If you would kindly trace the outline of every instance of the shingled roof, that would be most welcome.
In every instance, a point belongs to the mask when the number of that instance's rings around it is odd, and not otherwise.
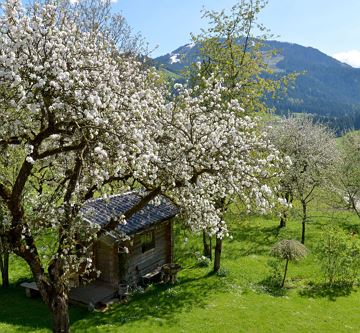
[[[101,226],[106,224],[110,218],[119,217],[126,211],[139,202],[144,194],[143,192],[127,192],[129,193],[111,196],[105,199],[101,198],[87,201],[84,205],[81,210],[84,218],[92,223],[98,224]],[[126,224],[118,226],[117,230],[126,234],[131,235],[141,231],[157,223],[168,220],[176,215],[179,211],[177,207],[168,199],[164,196],[160,196],[160,204],[149,203],[142,209],[129,218]]]

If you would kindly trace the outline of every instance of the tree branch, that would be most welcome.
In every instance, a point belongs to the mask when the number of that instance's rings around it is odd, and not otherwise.
[[[4,199],[4,201],[6,201],[10,199],[10,193],[6,187],[2,184],[0,182],[0,197]]]
[[[125,220],[129,219],[131,217],[136,213],[146,206],[151,200],[161,193],[161,189],[162,188],[158,187],[149,192],[135,205],[130,208],[125,212],[123,213]],[[104,226],[97,232],[97,236],[98,238],[103,235],[107,232],[114,230],[119,224],[119,219],[117,218],[113,218]]]
[[[21,142],[21,137],[10,137],[9,139],[5,140],[6,139],[0,140],[0,146],[5,145],[12,145],[21,144],[22,140]]]
[[[101,184],[101,186],[108,184],[112,182],[119,181],[125,181],[129,179],[132,175],[129,174],[121,177],[114,176],[110,177]],[[92,186],[85,195],[84,198],[86,200],[91,199],[96,191],[99,189],[99,185],[98,184]]]
[[[68,186],[64,196],[64,201],[65,203],[69,203],[72,195],[75,190],[78,180],[80,176],[83,163],[83,156],[85,152],[86,149],[85,142],[82,142],[79,146],[83,148],[76,160],[73,172],[70,178]]]
[[[34,158],[39,159],[45,158],[54,155],[59,154],[65,152],[74,151],[82,149],[84,147],[84,143],[83,142],[76,145],[72,145],[55,148],[47,151],[41,152],[43,153],[33,154]]]

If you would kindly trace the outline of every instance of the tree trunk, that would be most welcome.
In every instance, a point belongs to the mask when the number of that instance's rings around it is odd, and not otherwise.
[[[303,200],[301,201],[302,205],[303,214],[302,219],[302,230],[301,243],[304,244],[305,244],[305,232],[307,217],[307,205],[305,201]]]
[[[222,250],[222,239],[221,239],[217,237],[216,238],[215,252],[214,263],[214,272],[218,272],[220,269],[221,252]]]
[[[356,194],[350,195],[349,193],[349,204],[351,210],[352,208],[360,219],[360,204],[359,200],[357,200]]]
[[[222,239],[218,237],[218,233],[216,236],[215,252],[214,257],[214,271],[215,273],[219,271],[220,270],[220,266],[222,247]],[[225,212],[227,208],[226,203],[226,197],[223,197],[216,202],[215,207],[221,211],[222,217],[223,217]],[[221,225],[219,225],[219,235],[221,232]]]
[[[0,254],[0,267],[2,279],[2,287],[5,288],[9,287],[9,253],[7,252]]]
[[[210,252],[210,256],[209,258],[212,262],[212,238],[213,237],[209,236],[209,242]]]
[[[7,288],[9,285],[9,253],[6,247],[5,248],[4,240],[1,236],[0,238],[0,268],[2,279],[2,286],[3,288]]]
[[[283,228],[286,227],[286,214],[285,212],[281,214],[279,228]]]
[[[304,219],[302,222],[302,230],[301,243],[304,244],[305,244],[305,233],[306,229],[305,224],[306,223]]]
[[[288,258],[286,261],[285,268],[284,276],[282,281],[281,288],[285,287],[284,286],[285,281],[288,267],[288,260],[289,262]]]
[[[53,322],[53,333],[70,333],[70,325],[68,309],[68,290],[65,285],[56,279],[50,282],[47,277],[43,276],[37,276],[36,282],[43,300],[48,307],[51,313]],[[52,273],[48,275],[52,275],[53,268],[48,270]]]
[[[203,230],[203,255],[211,260],[212,254],[211,243],[211,239],[207,234],[205,230]],[[207,239],[209,239],[209,243],[208,244]]]
[[[283,228],[287,226],[286,225],[288,218],[289,213],[288,209],[287,209],[283,211],[281,215],[280,220],[279,228]],[[285,197],[286,201],[290,204],[294,201],[293,200],[291,193],[287,192],[284,197]]]
[[[63,293],[57,293],[59,294],[55,294],[51,300],[51,309],[53,321],[53,333],[69,333],[70,331],[70,326],[68,310],[68,301],[67,296]]]

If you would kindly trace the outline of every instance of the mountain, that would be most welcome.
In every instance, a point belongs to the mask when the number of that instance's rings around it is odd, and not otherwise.
[[[338,131],[346,130],[351,128],[360,129],[360,70],[343,63],[313,48],[290,43],[275,41],[267,41],[264,46],[264,51],[276,49],[277,53],[268,63],[274,69],[275,75],[281,75],[296,72],[300,74],[296,80],[289,88],[286,96],[269,104],[270,108],[274,106],[279,114],[292,112],[309,113],[319,120],[327,123]],[[201,60],[199,46],[193,43],[182,46],[170,53],[156,58],[155,62],[168,71],[179,75],[185,67],[197,61]]]

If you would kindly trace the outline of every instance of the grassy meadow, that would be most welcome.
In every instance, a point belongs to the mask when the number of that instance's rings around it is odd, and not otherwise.
[[[201,236],[193,236],[187,231],[177,227],[175,244],[176,259],[183,267],[177,285],[152,285],[144,292],[133,294],[127,304],[115,304],[103,313],[96,312],[92,313],[81,307],[71,306],[70,311],[72,332],[77,333],[87,332],[92,333],[119,332],[127,333],[144,332],[215,332],[289,332],[293,333],[308,332],[360,332],[360,293],[358,287],[329,288],[324,285],[324,280],[314,253],[320,234],[328,224],[337,224],[354,233],[360,232],[360,221],[355,215],[342,211],[335,211],[324,206],[321,210],[312,211],[312,220],[308,223],[306,245],[310,251],[306,259],[298,263],[290,263],[287,281],[284,289],[274,289],[269,287],[267,282],[270,272],[268,264],[270,247],[281,238],[301,239],[301,226],[295,213],[285,229],[279,232],[277,217],[255,216],[245,217],[231,211],[227,217],[231,227],[233,238],[224,240],[221,275],[211,274],[211,265],[207,267],[197,267],[196,252],[201,252]],[[51,331],[51,321],[48,311],[40,299],[28,299],[19,284],[30,277],[27,266],[18,259],[12,257],[11,268],[11,288],[7,290],[0,290],[0,333],[28,332],[45,333]]]

